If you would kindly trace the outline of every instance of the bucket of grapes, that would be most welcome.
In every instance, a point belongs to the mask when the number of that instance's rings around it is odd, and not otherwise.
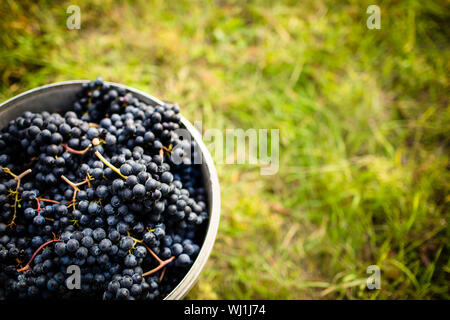
[[[99,78],[94,81],[67,81],[43,86],[18,95],[0,105],[0,299],[34,298],[129,300],[182,299],[196,281],[211,252],[218,229],[220,212],[220,195],[219,184],[213,161],[197,130],[181,114],[177,104],[167,103],[141,91],[117,83],[105,82]]]

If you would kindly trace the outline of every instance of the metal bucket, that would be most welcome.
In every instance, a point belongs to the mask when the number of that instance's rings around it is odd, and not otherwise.
[[[197,257],[194,263],[186,275],[181,281],[165,299],[170,300],[175,300],[182,299],[194,285],[207,261],[212,249],[218,229],[220,216],[220,190],[217,173],[211,156],[207,148],[202,141],[201,135],[197,130],[188,120],[181,116],[181,124],[187,129],[198,144],[202,154],[202,162],[201,169],[208,200],[209,217],[207,231],[203,244]],[[82,83],[90,82],[86,80],[80,80],[78,81],[69,81],[56,83],[40,87],[27,91],[12,98],[0,104],[0,128],[5,127],[9,121],[16,118],[26,111],[36,112],[63,112],[68,111],[76,100],[76,93],[81,89]],[[161,105],[165,102],[136,89],[115,83],[107,82],[113,88],[123,88],[130,92],[140,100],[151,105]]]

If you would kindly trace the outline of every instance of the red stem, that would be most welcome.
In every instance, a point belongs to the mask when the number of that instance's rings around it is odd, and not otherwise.
[[[40,215],[41,209],[40,202],[38,198],[36,198],[37,204],[37,210],[36,208],[38,215],[39,217]]]
[[[168,259],[161,262],[159,266],[141,275],[143,276],[141,277],[145,277],[154,273],[158,271],[162,268],[164,267],[175,259],[175,258],[173,255],[172,257]]]
[[[59,242],[62,240],[58,239],[55,239],[48,241],[40,246],[34,253],[26,265],[22,268],[17,270],[19,272],[25,271],[30,269],[30,265],[33,260],[39,251],[49,244],[55,242]]]
[[[41,211],[42,210],[40,204],[41,200],[43,202],[47,202],[56,204],[60,204],[61,203],[55,200],[48,199],[42,198],[36,198],[37,204],[37,209],[36,209],[38,213],[39,216]]]
[[[60,203],[59,201],[43,198],[39,198],[38,197],[39,201],[52,203],[56,204],[60,204]]]
[[[86,153],[90,150],[91,146],[90,144],[87,148],[86,148],[82,150],[76,150],[70,147],[66,144],[63,145],[66,151],[71,153],[76,154],[82,155]]]
[[[86,183],[90,186],[90,183],[89,176],[82,181],[78,183],[74,183],[72,182],[67,178],[63,175],[60,177],[74,189],[72,201],[70,203],[67,207],[73,206],[74,211],[75,209],[77,192],[81,190],[78,187]]]
[[[150,253],[158,262],[160,265],[163,261],[146,245],[145,245],[147,249]]]
[[[161,273],[159,280],[161,282],[165,274],[167,268],[164,268]]]

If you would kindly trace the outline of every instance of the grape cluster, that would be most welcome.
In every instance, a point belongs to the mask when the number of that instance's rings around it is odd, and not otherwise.
[[[112,87],[99,78],[83,85],[71,110],[63,114],[45,112],[39,113],[26,112],[8,124],[0,133],[0,299],[15,298],[126,299],[161,299],[171,291],[185,275],[197,256],[204,238],[208,212],[200,167],[192,161],[196,154],[185,150],[196,150],[195,141],[188,141],[177,134],[180,124],[179,106],[175,105],[152,106],[141,101],[124,89]],[[80,288],[69,288],[66,281],[70,276],[66,268],[77,265],[81,273]],[[175,153],[182,161],[174,161],[173,157]]]

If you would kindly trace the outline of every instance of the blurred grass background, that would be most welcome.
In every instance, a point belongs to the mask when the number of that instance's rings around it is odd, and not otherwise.
[[[4,100],[33,87],[64,80],[102,78],[135,87],[167,100],[179,102],[186,117],[192,121],[203,120],[203,128],[280,128],[280,171],[274,176],[261,176],[256,166],[218,165],[222,191],[222,219],[214,251],[197,284],[187,297],[193,299],[306,299],[310,298],[409,299],[449,299],[449,179],[449,64],[450,6],[448,1],[264,1],[111,1],[21,1],[3,0],[0,4],[0,100]],[[366,268],[374,263],[381,268],[381,290],[366,290]],[[366,7],[377,3],[381,9],[381,30],[369,30],[366,26]],[[81,7],[81,30],[68,30],[66,9],[71,3]]]

